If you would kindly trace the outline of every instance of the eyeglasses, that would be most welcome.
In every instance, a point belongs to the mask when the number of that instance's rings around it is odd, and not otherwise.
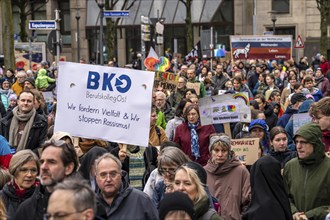
[[[319,123],[319,122],[323,117],[327,117],[325,116],[321,116],[315,117],[317,116],[312,116],[312,121],[315,123]]]
[[[80,213],[86,210],[82,210],[82,211],[67,213],[55,213],[53,214],[47,213],[43,215],[43,220],[47,220],[52,219],[56,220],[58,219],[62,219],[71,215]]]
[[[112,171],[110,172],[101,172],[98,176],[102,179],[104,180],[107,179],[108,176],[112,179],[116,178],[119,173],[116,171]]]
[[[176,168],[159,168],[158,171],[160,175],[165,175],[163,174],[167,173],[171,175],[174,175],[176,171]]]
[[[38,171],[36,168],[30,169],[26,168],[22,168],[18,170],[25,175],[29,173],[33,175],[35,175],[39,172]]]
[[[304,146],[305,146],[310,142],[304,141],[296,141],[295,139],[294,143],[295,141],[295,145],[301,144],[299,145]]]

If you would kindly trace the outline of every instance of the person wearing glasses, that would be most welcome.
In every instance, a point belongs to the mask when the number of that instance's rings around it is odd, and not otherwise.
[[[30,150],[22,150],[14,155],[11,160],[9,167],[9,171],[13,178],[3,188],[1,193],[1,197],[4,203],[5,207],[7,211],[7,219],[13,219],[15,213],[20,204],[27,199],[32,196],[36,188],[39,184],[37,177],[39,173],[39,169],[40,165],[39,162],[39,158]]]
[[[101,192],[97,196],[98,207],[99,207],[97,215],[106,219],[127,220],[125,219],[150,220],[155,220],[159,219],[157,209],[152,205],[152,201],[145,193],[130,186],[127,180],[128,178],[126,172],[121,170],[122,165],[119,159],[109,153],[105,153],[95,161],[96,182]]]
[[[44,220],[55,219],[62,219],[93,220],[95,216],[96,212],[96,199],[95,195],[93,191],[89,186],[89,185],[77,178],[69,178],[60,183],[56,185],[54,192],[50,196],[47,209],[47,212],[44,216]]]
[[[291,207],[291,212],[293,216],[293,220],[306,220],[310,219],[317,220],[324,220],[328,213],[328,209],[330,205],[330,158],[326,157],[324,151],[324,145],[321,140],[322,136],[322,132],[319,125],[311,122],[300,127],[293,138],[297,148],[298,158],[291,159],[285,166],[283,176],[287,187],[289,199]]]
[[[16,81],[12,86],[11,88],[14,93],[18,96],[19,96],[19,94],[23,91],[24,87],[24,82],[27,77],[27,73],[23,70],[21,71],[19,71],[16,75]]]
[[[56,185],[61,182],[66,178],[76,176],[77,172],[76,171],[78,167],[78,158],[75,150],[73,146],[69,144],[62,140],[58,141],[51,140],[44,143],[42,148],[42,152],[40,158],[40,174],[39,176],[41,184],[38,185],[33,196],[23,202],[20,206],[16,212],[14,219],[37,220],[42,220],[45,213],[47,209],[48,200]]]
[[[312,118],[313,122],[319,125],[321,129],[322,133],[322,140],[325,145],[325,150],[329,155],[330,153],[330,97],[326,97],[317,102],[312,104],[309,110],[309,113]]]
[[[172,146],[168,146],[162,149],[158,158],[158,166],[157,171],[162,176],[158,180],[154,178],[149,178],[143,191],[151,198],[153,203],[156,208],[159,208],[159,202],[163,199],[165,192],[173,192],[173,185],[175,173],[176,169],[183,164],[189,162],[190,160],[179,148]]]

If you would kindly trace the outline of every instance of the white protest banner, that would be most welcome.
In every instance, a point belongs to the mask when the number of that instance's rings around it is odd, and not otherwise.
[[[235,122],[251,122],[251,111],[249,105],[248,92],[242,92],[244,93],[228,94],[206,97],[199,99],[199,107],[201,118],[201,125],[217,124]]]
[[[232,149],[235,153],[239,160],[243,162],[247,165],[252,165],[258,158],[259,139],[257,138],[244,138],[242,139],[232,139],[231,141],[231,145]]]
[[[301,113],[297,114],[293,114],[293,129],[294,135],[300,127],[306,124],[311,122],[312,120],[312,119],[309,114],[310,113]]]
[[[59,66],[59,70],[57,102],[57,111],[55,123],[55,131],[64,131],[70,133],[71,135],[94,139],[101,139],[116,142],[142,146],[148,146],[152,95],[152,90],[155,73],[151,72],[120,68],[108,67],[67,62],[60,62]]]

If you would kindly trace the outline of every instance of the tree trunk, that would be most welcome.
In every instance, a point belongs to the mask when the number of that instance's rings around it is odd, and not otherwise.
[[[2,9],[1,16],[3,45],[4,55],[4,64],[6,68],[13,68],[13,70],[15,66],[14,47],[14,37],[13,24],[12,9],[11,0],[1,0],[2,7],[0,8]]]
[[[321,18],[320,27],[321,31],[320,44],[320,53],[326,57],[328,45],[327,37],[328,39],[327,32],[328,22],[330,6],[328,0],[323,0],[323,3],[320,9]]]
[[[114,21],[111,20],[113,19],[107,19],[107,25],[106,42],[106,46],[108,50],[108,59],[111,60],[115,57],[115,45],[116,29],[116,25]]]
[[[20,31],[19,35],[22,42],[27,42],[28,40],[28,35],[26,29],[27,16],[25,12],[26,9],[25,8],[26,6],[24,2],[22,1],[19,6],[20,14]]]
[[[193,27],[192,22],[191,5],[191,0],[187,0],[186,3],[186,20],[185,18],[186,24],[186,35],[187,45],[187,49],[186,53],[187,53],[192,49],[194,45],[193,44]]]

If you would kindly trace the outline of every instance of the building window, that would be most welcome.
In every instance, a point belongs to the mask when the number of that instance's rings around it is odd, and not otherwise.
[[[276,11],[278,13],[288,13],[290,12],[289,8],[290,10],[290,0],[272,0],[272,11]]]
[[[68,0],[61,0],[63,1],[59,1],[60,19],[61,17],[60,26],[60,31],[62,35],[63,44],[71,44],[71,30],[70,11],[70,4]]]
[[[289,13],[290,11],[290,0],[272,0],[272,11],[276,11],[278,13]]]

